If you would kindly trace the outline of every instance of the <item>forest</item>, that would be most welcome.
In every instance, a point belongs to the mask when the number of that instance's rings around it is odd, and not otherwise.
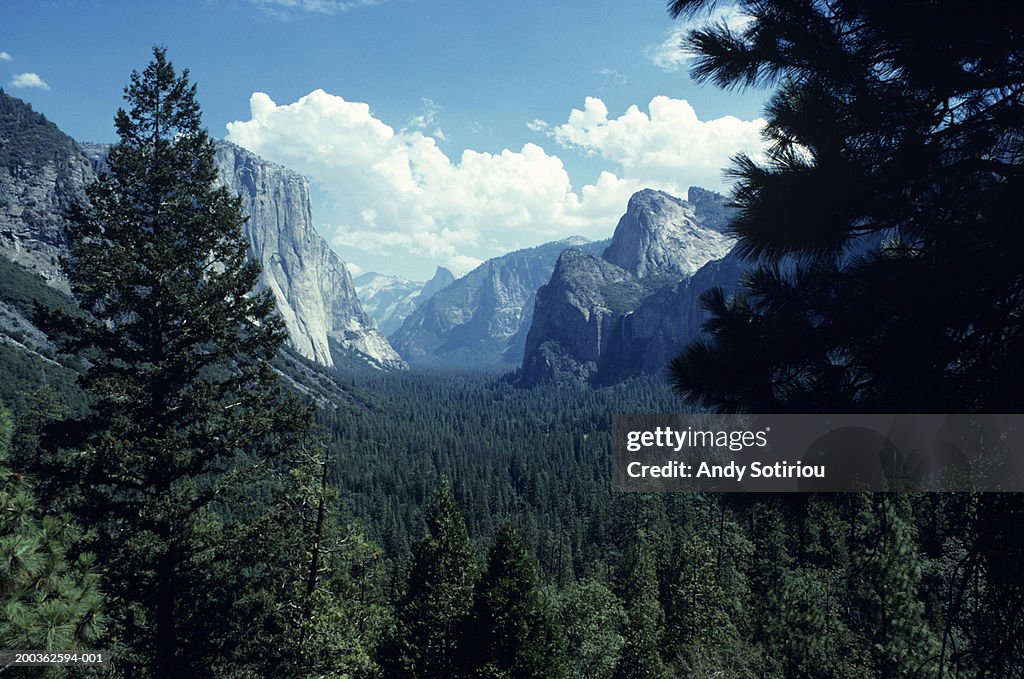
[[[285,333],[269,293],[253,290],[260,271],[246,256],[241,201],[215,182],[214,151],[188,71],[175,69],[163,47],[131,77],[115,121],[119,138],[103,174],[69,215],[66,269],[74,304],[3,262],[3,301],[27,310],[55,347],[53,355],[25,358],[5,344],[0,437],[0,643],[6,649],[105,650],[112,660],[106,668],[22,668],[39,676],[212,677],[1024,677],[1024,498],[1019,494],[640,494],[611,492],[609,430],[612,414],[695,410],[768,413],[893,412],[1019,412],[1024,404],[1024,241],[1018,221],[1024,210],[1024,27],[1008,2],[758,2],[740,3],[752,20],[740,28],[716,23],[690,33],[694,78],[720,87],[769,87],[767,159],[735,158],[732,232],[751,265],[739,294],[706,293],[707,332],[659,375],[600,388],[568,383],[519,388],[507,374],[335,372],[306,363],[284,348]],[[700,17],[708,1],[675,0],[671,13]]]

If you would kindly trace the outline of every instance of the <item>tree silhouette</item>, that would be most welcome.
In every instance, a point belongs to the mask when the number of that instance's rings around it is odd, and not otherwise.
[[[63,263],[75,297],[90,318],[75,318],[60,310],[40,311],[40,320],[66,352],[78,352],[89,361],[80,383],[93,400],[87,418],[63,423],[66,471],[82,517],[96,530],[95,548],[108,569],[110,594],[119,601],[115,631],[127,647],[121,657],[126,666],[161,676],[181,676],[204,663],[202,653],[223,653],[222,642],[192,636],[206,621],[230,614],[232,600],[205,601],[202,570],[232,562],[226,535],[265,510],[277,486],[275,462],[307,429],[308,413],[281,396],[269,362],[285,338],[269,292],[254,293],[259,267],[248,260],[240,199],[215,185],[214,144],[201,124],[195,86],[189,83],[187,70],[178,76],[164,50],[156,47],[145,71],[133,73],[124,95],[128,110],[119,110],[115,118],[119,141],[108,153],[110,171],[87,188],[88,203],[75,209],[68,231],[72,254]],[[258,568],[239,569],[234,582],[244,591],[246,572],[258,577]],[[220,589],[223,597],[243,594]]]

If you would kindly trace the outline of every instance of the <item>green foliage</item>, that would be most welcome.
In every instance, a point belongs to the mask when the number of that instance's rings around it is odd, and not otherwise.
[[[466,531],[465,522],[452,494],[450,483],[443,479],[426,511],[427,534],[413,546],[411,564],[403,596],[397,605],[396,629],[388,654],[387,675],[392,676],[425,677],[452,676],[462,628],[471,606],[475,574],[474,553]]]
[[[67,499],[94,530],[94,546],[108,570],[110,592],[121,604],[111,618],[126,669],[162,675],[198,671],[226,646],[237,645],[240,640],[202,634],[208,622],[232,616],[232,603],[252,593],[248,587],[284,555],[268,553],[239,564],[235,541],[272,515],[287,485],[280,480],[290,465],[286,454],[305,434],[309,413],[281,395],[269,363],[285,337],[269,293],[253,293],[259,268],[247,260],[240,199],[215,186],[214,144],[200,123],[199,108],[186,71],[179,77],[162,49],[154,49],[153,60],[142,73],[134,72],[115,122],[120,140],[109,152],[110,172],[88,187],[88,204],[77,206],[68,233],[72,251],[65,267],[74,295],[89,318],[75,317],[58,309],[40,310],[39,321],[65,350],[80,352],[89,362],[80,383],[93,400],[91,414],[60,427],[67,438],[52,441],[65,449],[54,472],[72,489]],[[215,572],[230,569],[232,563],[240,575],[206,591]]]
[[[67,516],[45,515],[38,506],[29,477],[10,468],[10,446],[14,427],[6,409],[0,406],[0,647],[11,649],[42,649],[60,651],[92,649],[105,632],[104,599],[100,591],[96,560],[92,554],[75,554],[82,533]]]
[[[924,608],[918,592],[921,582],[921,569],[916,550],[916,538],[913,527],[906,521],[907,499],[901,496],[878,495],[865,501],[858,521],[857,546],[853,563],[855,590],[861,602],[861,614],[866,632],[872,642],[870,649],[877,669],[883,676],[912,677],[936,670],[937,642],[924,617]]]
[[[609,679],[613,676],[625,639],[623,635],[626,624],[625,610],[615,594],[604,584],[596,580],[582,580],[571,583],[559,592],[556,604],[556,618],[564,633],[566,644],[566,665],[570,676],[582,679]]]
[[[473,677],[505,677],[509,679],[538,679],[564,677],[563,640],[554,622],[551,606],[539,588],[539,572],[535,561],[509,521],[502,525],[488,554],[486,568],[475,588],[472,609],[461,638],[460,656],[464,674]]]
[[[661,653],[661,646],[664,636],[664,612],[659,599],[659,584],[648,536],[642,530],[635,536],[623,582],[625,607],[627,618],[625,642],[615,675],[619,679],[658,679],[667,676]]]

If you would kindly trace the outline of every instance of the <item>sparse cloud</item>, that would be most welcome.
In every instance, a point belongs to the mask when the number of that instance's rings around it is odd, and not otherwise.
[[[433,259],[461,273],[474,267],[482,254],[504,252],[510,243],[541,242],[573,233],[606,238],[624,209],[631,194],[647,186],[683,195],[690,183],[721,189],[721,170],[737,151],[755,152],[760,149],[759,133],[765,121],[744,121],[730,117],[701,122],[688,102],[656,96],[646,113],[634,106],[618,117],[610,117],[602,100],[588,97],[582,110],[573,109],[565,123],[554,126],[537,119],[527,124],[564,148],[602,158],[607,166],[592,183],[574,187],[561,159],[533,142],[494,154],[468,149],[450,158],[428,133],[437,120],[430,120],[433,102],[424,102],[425,112],[397,130],[375,116],[369,105],[317,90],[290,104],[278,104],[260,91],[250,97],[250,119],[229,123],[227,139],[308,176],[327,197],[317,221],[333,245],[377,256],[412,254]]]
[[[378,5],[381,0],[248,0],[253,4],[271,14],[279,16],[286,16],[304,13],[308,13],[324,15],[335,15],[357,9]]]
[[[449,139],[438,123],[438,115],[442,108],[431,99],[426,97],[422,98],[423,108],[422,112],[408,121],[406,128],[402,129],[403,134],[410,129],[419,130],[441,141],[446,141]]]
[[[733,4],[719,4],[709,13],[700,13],[676,24],[667,31],[662,41],[647,48],[646,55],[658,67],[668,71],[676,71],[685,66],[696,56],[684,47],[684,42],[690,32],[710,24],[725,25],[735,31],[743,30],[752,20],[750,16],[742,12],[738,6]]]
[[[0,51],[0,61],[5,62],[14,60],[11,54],[5,51]]]
[[[617,85],[625,85],[628,81],[628,77],[615,69],[603,68],[594,72],[605,77],[610,82]]]
[[[14,75],[10,81],[10,85],[15,88],[31,88],[45,90],[50,90],[50,86],[37,74],[32,72],[27,72]]]

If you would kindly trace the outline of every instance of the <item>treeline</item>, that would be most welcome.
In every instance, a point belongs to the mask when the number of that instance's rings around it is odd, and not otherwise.
[[[546,676],[769,676],[782,677],[1019,676],[1010,596],[1019,603],[1011,575],[1018,562],[991,559],[993,545],[1014,548],[1015,497],[932,494],[783,495],[617,494],[610,490],[608,429],[612,412],[655,412],[673,407],[673,398],[658,380],[637,381],[602,390],[566,386],[519,390],[494,377],[383,375],[356,379],[363,406],[323,416],[339,456],[337,478],[343,510],[361,521],[385,549],[394,628],[382,637],[378,660],[386,676],[442,676],[423,669],[440,660],[412,659],[439,645],[414,629],[445,629],[445,662],[471,663],[454,650],[459,643],[479,649],[481,641],[458,634],[478,627],[469,611],[477,595],[469,583],[489,568],[497,542],[513,530],[537,570],[523,575],[523,588],[539,590],[535,605],[555,636],[547,652]],[[427,554],[455,555],[463,594],[457,605],[425,584],[441,565],[423,565]],[[443,626],[428,601],[448,611]],[[405,620],[415,608],[423,620]]]

